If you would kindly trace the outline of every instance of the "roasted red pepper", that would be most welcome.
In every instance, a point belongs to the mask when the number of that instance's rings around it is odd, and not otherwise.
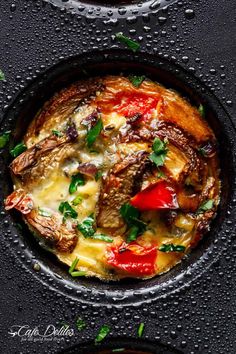
[[[142,211],[148,210],[169,209],[174,209],[178,208],[178,204],[175,191],[166,181],[161,181],[154,184],[149,185],[149,186],[137,194],[131,199],[130,204],[135,207]]]
[[[129,118],[133,116],[138,113],[142,115],[142,119],[146,119],[150,117],[154,109],[156,109],[160,97],[152,97],[142,93],[128,92],[125,95],[123,91],[121,95],[117,94],[116,98],[113,103],[115,107],[114,108],[117,112],[122,114],[126,117]]]
[[[156,267],[157,247],[155,246],[148,247],[144,247],[140,245],[135,242],[128,244],[124,242],[118,247],[114,246],[109,248],[107,260],[108,264],[123,271],[135,276],[147,276],[155,274]]]

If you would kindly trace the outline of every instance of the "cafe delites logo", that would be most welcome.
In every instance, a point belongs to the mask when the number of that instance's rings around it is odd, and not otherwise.
[[[8,333],[11,337],[14,337],[20,339],[20,341],[29,341],[36,342],[51,341],[55,341],[59,342],[71,337],[74,336],[74,329],[67,324],[62,325],[57,327],[53,324],[49,324],[45,326],[39,326],[31,327],[26,324],[22,325],[13,325],[9,328]]]

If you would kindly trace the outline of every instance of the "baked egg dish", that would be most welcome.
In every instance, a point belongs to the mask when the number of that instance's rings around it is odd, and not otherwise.
[[[98,77],[79,81],[57,93],[43,106],[29,126],[21,142],[12,151],[14,158],[10,166],[14,190],[5,200],[5,208],[9,210],[14,208],[18,210],[32,232],[44,247],[55,254],[59,260],[68,266],[68,270],[72,277],[94,276],[106,281],[127,278],[150,278],[168,271],[196,246],[199,241],[209,229],[211,221],[215,216],[220,197],[219,164],[217,154],[217,144],[215,136],[204,117],[204,106],[195,107],[176,92],[144,77],[132,75],[128,77],[120,76]]]

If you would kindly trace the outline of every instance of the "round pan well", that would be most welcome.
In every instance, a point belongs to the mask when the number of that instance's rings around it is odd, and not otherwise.
[[[230,211],[233,207],[235,174],[234,159],[235,144],[234,129],[229,118],[216,98],[202,84],[186,71],[168,61],[156,56],[148,55],[144,53],[134,54],[127,51],[111,50],[104,52],[94,52],[71,58],[62,62],[48,70],[34,81],[19,95],[6,113],[2,129],[4,131],[9,130],[13,132],[14,140],[11,144],[18,143],[23,136],[27,127],[41,106],[56,92],[78,79],[99,75],[116,74],[144,74],[151,79],[161,83],[166,87],[177,90],[182,96],[188,98],[193,105],[198,106],[201,102],[206,108],[206,117],[218,140],[221,169],[222,191],[220,204],[217,216],[211,226],[211,230],[185,260],[167,273],[152,279],[143,281],[131,280],[130,279],[115,283],[104,283],[94,278],[74,280],[69,276],[67,267],[63,266],[53,255],[45,251],[40,247],[21,220],[20,216],[16,213],[6,213],[9,220],[11,232],[19,235],[22,244],[17,245],[12,242],[10,247],[17,257],[19,253],[24,254],[23,262],[38,279],[57,290],[81,301],[97,304],[130,304],[154,299],[163,296],[184,286],[208,268],[211,263],[219,257],[229,238],[231,223],[231,216]],[[6,148],[2,169],[5,182],[3,199],[12,191],[12,185],[8,168],[10,157]],[[33,271],[32,267],[35,262],[40,263],[41,269],[37,272]],[[21,231],[15,226],[18,222],[23,226]]]

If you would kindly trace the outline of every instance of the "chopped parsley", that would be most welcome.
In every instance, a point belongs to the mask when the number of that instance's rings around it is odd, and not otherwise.
[[[72,272],[73,272],[79,261],[78,257],[76,257],[72,263],[68,271],[70,275]]]
[[[39,215],[46,217],[51,217],[52,213],[43,208],[38,207],[40,208],[38,208]]]
[[[99,343],[104,340],[107,335],[108,335],[110,331],[110,327],[107,325],[103,325],[99,330],[99,331],[95,339],[95,342],[96,344]]]
[[[74,271],[69,274],[73,277],[77,277],[84,276],[86,275],[86,272],[84,271]]]
[[[130,49],[134,52],[138,51],[140,48],[140,44],[135,41],[124,35],[122,34],[124,33],[118,32],[120,33],[116,33],[115,36],[118,41],[124,44]]]
[[[205,149],[203,148],[205,147],[202,147],[198,149],[198,152],[204,157],[208,156],[207,155],[207,153]]]
[[[63,215],[63,219],[72,218],[74,219],[77,218],[78,214],[76,211],[76,210],[73,209],[68,202],[61,202],[58,209]]]
[[[83,200],[82,196],[78,195],[73,199],[72,204],[72,205],[77,206],[75,205],[81,204]]]
[[[92,237],[93,239],[100,240],[110,243],[114,242],[112,241],[114,240],[110,237],[106,235],[100,234],[94,234]]]
[[[158,170],[157,177],[158,178],[165,178],[166,176],[164,172],[160,170]]]
[[[0,134],[0,148],[4,148],[5,146],[9,141],[10,137],[10,133],[12,132],[9,131],[4,132],[1,136]]]
[[[94,228],[94,217],[92,213],[91,215],[87,217],[87,218],[83,220],[83,222],[77,225],[78,230],[82,233],[85,238],[87,238],[92,237],[95,233],[96,230]]]
[[[141,76],[131,75],[129,76],[128,77],[129,81],[133,84],[132,85],[138,88],[142,83],[145,79],[145,76],[143,75]]]
[[[15,158],[25,151],[27,150],[27,149],[26,145],[22,142],[18,144],[14,147],[14,148],[10,150],[10,154]]]
[[[78,317],[78,319],[76,321],[76,326],[79,332],[80,331],[81,331],[86,328],[86,324],[84,320],[80,317]]]
[[[84,177],[81,173],[77,173],[77,174],[72,176],[71,178],[71,182],[69,186],[69,193],[72,194],[76,192],[77,191],[77,187],[79,186],[83,186],[85,183]]]
[[[85,238],[91,238],[96,240],[100,240],[110,243],[114,242],[112,241],[114,240],[110,237],[106,235],[102,234],[96,234],[96,228],[94,224],[94,217],[92,213],[90,216],[83,220],[83,222],[77,225],[78,230],[82,233]]]
[[[198,108],[198,110],[200,114],[204,119],[205,117],[205,113],[206,115],[205,108],[201,103]]]
[[[197,215],[198,214],[204,213],[204,212],[212,209],[214,205],[214,200],[210,199],[206,201],[201,204],[197,211]]]
[[[57,130],[52,130],[52,134],[58,137],[62,137],[63,135],[63,133]]]
[[[155,138],[153,144],[152,148],[154,152],[149,155],[149,159],[155,163],[157,167],[165,165],[164,164],[164,162],[168,151],[167,146],[168,142],[165,138],[163,141],[159,138]]]
[[[145,223],[141,220],[140,219],[140,212],[139,210],[128,203],[124,203],[120,209],[120,213],[123,218],[127,224],[129,228],[127,236],[127,242],[129,243],[137,239],[138,236],[143,233],[146,229],[146,223]]]
[[[100,117],[97,122],[87,133],[86,139],[88,148],[89,147],[90,149],[94,143],[95,142],[97,138],[100,134],[103,128],[103,123]]]
[[[5,79],[5,75],[1,69],[0,70],[0,81],[6,80]]]
[[[138,337],[142,337],[144,330],[144,323],[143,322],[141,323],[140,324],[138,328]]]
[[[181,245],[175,245],[171,243],[172,244],[162,244],[159,249],[159,251],[164,252],[184,252],[185,250],[185,246]]]
[[[97,173],[95,175],[95,181],[97,181],[102,177],[103,173],[102,171],[97,171]]]

